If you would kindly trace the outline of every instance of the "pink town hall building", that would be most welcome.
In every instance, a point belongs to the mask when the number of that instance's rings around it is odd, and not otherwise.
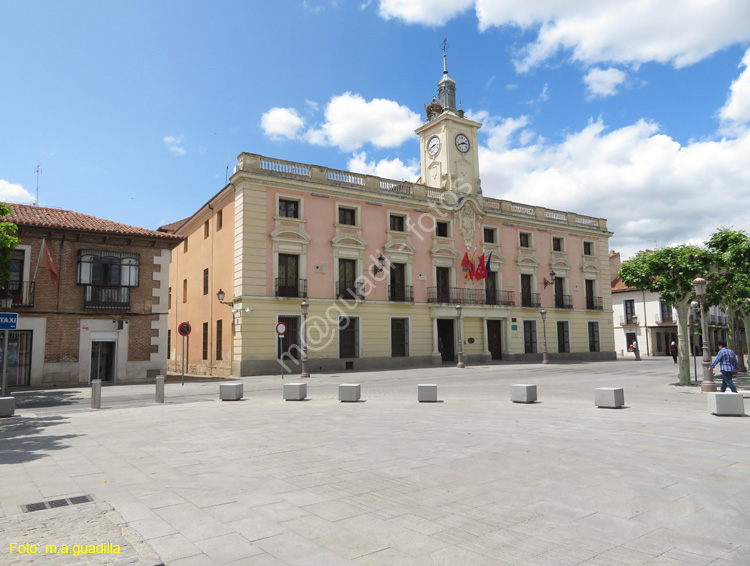
[[[172,253],[169,296],[169,369],[204,375],[237,376],[280,373],[280,360],[290,372],[299,374],[306,349],[308,372],[451,364],[461,356],[466,364],[506,361],[541,361],[545,346],[550,360],[616,360],[614,345],[607,220],[482,196],[477,133],[482,124],[468,119],[456,106],[455,83],[445,70],[438,86],[438,99],[426,107],[426,122],[416,130],[420,142],[421,182],[409,183],[242,152],[229,183],[187,219],[161,228],[185,239]],[[192,328],[184,358],[178,324],[188,321]],[[287,331],[280,337],[275,330],[280,321]]]

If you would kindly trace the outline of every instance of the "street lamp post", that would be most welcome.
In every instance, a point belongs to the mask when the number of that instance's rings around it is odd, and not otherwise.
[[[300,378],[309,378],[310,376],[307,366],[308,359],[307,338],[307,317],[309,309],[309,304],[305,299],[301,304],[301,310],[303,318],[302,321],[301,337],[302,341],[302,360],[301,358],[302,368]]]
[[[543,308],[540,313],[543,324],[543,357],[542,364],[549,364],[548,355],[547,343],[546,328],[546,318],[547,312]]]
[[[458,304],[456,307],[458,324],[458,343],[459,347],[457,368],[465,368],[464,359],[462,329],[462,305]]]
[[[694,340],[694,312],[699,306],[698,301],[691,301],[691,308],[689,318],[689,327],[690,349],[692,353],[694,364],[694,373],[696,385],[698,382],[697,365],[696,350]]]
[[[707,321],[705,315],[705,307],[704,302],[706,290],[707,282],[704,278],[698,277],[693,282],[700,305],[702,332],[702,337],[703,359],[702,363],[703,369],[703,380],[701,384],[701,390],[704,392],[716,392],[716,384],[714,383],[712,371],[710,367],[711,361],[711,357],[707,338],[708,334]]]

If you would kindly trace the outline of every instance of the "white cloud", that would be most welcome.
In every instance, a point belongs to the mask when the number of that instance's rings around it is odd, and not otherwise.
[[[408,23],[435,26],[441,25],[472,6],[475,0],[380,0],[379,14],[385,19],[399,19]]]
[[[174,136],[164,136],[163,141],[168,147],[169,151],[176,155],[181,156],[186,155],[186,151],[182,145],[183,141],[183,136],[176,137]]]
[[[20,185],[12,183],[4,179],[0,179],[0,201],[4,202],[26,204],[32,204],[36,201],[35,197]]]
[[[404,180],[412,182],[416,181],[420,175],[420,164],[415,160],[409,162],[409,164],[404,164],[400,159],[396,158],[391,160],[385,159],[375,162],[374,160],[368,161],[366,152],[361,152],[353,155],[348,164],[348,170],[359,173],[373,175],[387,179],[400,180]]]
[[[304,136],[311,143],[319,145],[330,145],[339,147],[342,151],[354,151],[369,143],[378,148],[396,147],[413,137],[415,129],[421,125],[421,118],[407,107],[387,99],[374,99],[369,102],[359,95],[348,92],[341,95],[333,97],[325,109],[325,124],[317,128],[311,128]]]
[[[616,234],[609,243],[626,257],[645,247],[648,240],[657,240],[661,246],[693,241],[700,242],[721,225],[746,229],[750,224],[750,164],[746,161],[750,151],[750,130],[734,139],[691,142],[685,146],[660,133],[658,125],[646,120],[609,132],[600,118],[579,131],[571,134],[557,145],[537,139],[534,144],[510,146],[508,140],[515,131],[523,131],[524,118],[507,120],[487,126],[494,144],[480,149],[483,192],[487,196],[608,219],[608,228]]]
[[[521,49],[516,62],[518,70],[526,71],[556,54],[560,50],[569,50],[574,59],[592,65],[607,62],[626,63],[661,62],[680,67],[692,64],[730,45],[750,41],[750,2],[745,0],[601,0],[593,2],[589,0],[480,0],[455,2],[450,0],[380,0],[380,14],[384,19],[397,18],[406,22],[435,26],[442,25],[474,4],[480,29],[484,31],[492,27],[513,26],[536,32],[535,40]]]
[[[750,48],[745,54],[740,66],[745,68],[738,78],[731,84],[729,97],[725,105],[720,111],[720,116],[723,121],[739,123],[745,123],[750,122]]]
[[[295,139],[305,124],[304,120],[300,116],[296,109],[292,108],[286,108],[274,107],[262,115],[261,122],[261,126],[264,130],[264,134],[273,140],[291,139]]]
[[[593,68],[586,74],[583,80],[586,85],[588,99],[589,98],[605,97],[615,95],[619,86],[624,83],[626,77],[626,73],[618,69],[611,67],[607,69]]]

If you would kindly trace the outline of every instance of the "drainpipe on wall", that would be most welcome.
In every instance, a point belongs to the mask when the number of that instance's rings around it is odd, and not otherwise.
[[[643,303],[643,308],[644,324],[646,344],[646,355],[649,356],[651,355],[649,347],[648,330],[647,316],[646,307],[646,303],[645,290],[642,289]]]

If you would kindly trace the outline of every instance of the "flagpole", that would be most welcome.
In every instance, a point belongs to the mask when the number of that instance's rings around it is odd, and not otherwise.
[[[43,252],[44,254],[44,249],[46,241],[46,238],[43,237],[42,244],[40,248],[40,249],[36,266],[32,280],[32,282],[35,282],[36,277],[40,263]]]

